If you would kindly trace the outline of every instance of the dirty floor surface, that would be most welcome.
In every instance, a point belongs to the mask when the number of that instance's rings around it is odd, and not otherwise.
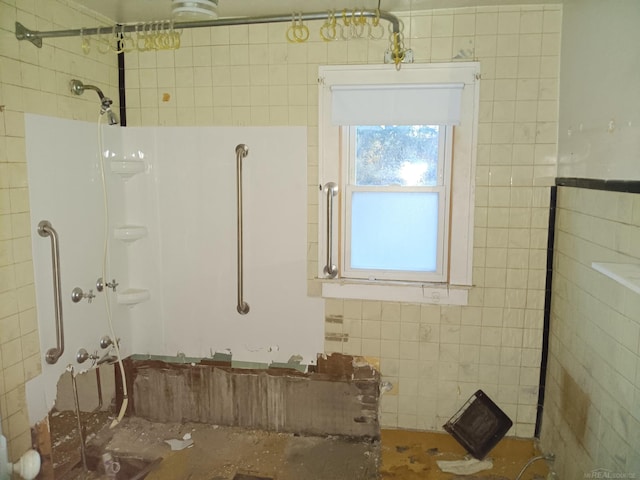
[[[116,479],[179,480],[394,480],[458,480],[513,480],[528,460],[539,454],[530,440],[504,438],[488,456],[493,459],[493,468],[470,476],[463,477],[441,471],[435,462],[439,460],[462,460],[467,452],[447,433],[394,430],[383,430],[381,442],[354,441],[333,437],[304,437],[296,435],[190,423],[182,424],[167,424],[153,423],[137,418],[126,418],[119,427],[112,430],[105,428],[95,437],[90,440],[88,459],[89,468],[95,471],[101,452],[108,451],[120,460],[122,468]],[[546,478],[547,468],[543,460],[531,464],[522,480]],[[62,479],[71,480],[108,478],[94,473],[86,474],[77,466]],[[182,440],[188,433],[194,444],[182,450],[173,451],[165,441],[171,439]]]
[[[306,437],[287,434],[192,423],[178,424],[167,424],[153,423],[137,418],[125,418],[120,426],[112,430],[105,428],[92,440],[88,463],[90,468],[96,464],[94,451],[110,451],[128,471],[127,476],[119,474],[116,479],[132,480],[141,469],[140,459],[149,464],[158,458],[163,459],[144,477],[148,480],[314,480],[373,480],[378,478],[379,442],[349,440],[335,437]],[[183,440],[186,434],[190,437],[194,445],[174,452],[165,441],[170,439]],[[86,475],[78,468],[74,468],[63,480],[107,478],[92,474]],[[138,466],[137,470],[130,468],[135,462]]]

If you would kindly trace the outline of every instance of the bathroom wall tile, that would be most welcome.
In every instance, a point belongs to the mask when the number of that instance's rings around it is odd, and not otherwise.
[[[521,15],[519,11],[501,11],[498,15],[498,33],[503,34],[518,34],[520,30],[520,17]]]
[[[508,58],[513,59],[517,61],[519,50],[520,37],[516,35],[497,35],[496,52],[496,56],[500,58]]]

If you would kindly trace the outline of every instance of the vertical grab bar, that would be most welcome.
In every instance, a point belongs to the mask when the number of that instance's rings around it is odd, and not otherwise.
[[[248,313],[250,308],[243,298],[243,218],[242,195],[242,159],[248,155],[248,146],[244,144],[239,144],[236,148],[237,199],[237,310],[239,314],[244,315]]]
[[[64,351],[64,336],[61,293],[60,266],[58,236],[56,231],[49,221],[43,220],[38,225],[38,234],[42,237],[51,237],[51,246],[54,296],[54,303],[56,327],[56,338],[57,346],[46,351],[45,359],[48,364],[55,364],[62,355]]]
[[[327,182],[322,190],[327,194],[327,211],[326,215],[327,219],[326,250],[326,263],[322,272],[329,278],[335,278],[338,272],[338,268],[332,261],[333,239],[333,199],[338,193],[338,187],[336,183],[332,182]]]

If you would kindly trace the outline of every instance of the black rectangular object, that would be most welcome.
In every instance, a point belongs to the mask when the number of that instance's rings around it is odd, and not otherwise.
[[[471,454],[478,459],[483,459],[487,454],[504,436],[513,424],[511,420],[482,390],[478,390],[470,398],[461,409],[456,412],[443,427],[451,435]]]

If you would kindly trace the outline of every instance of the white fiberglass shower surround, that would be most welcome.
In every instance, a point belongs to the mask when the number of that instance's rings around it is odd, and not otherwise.
[[[205,358],[221,353],[230,353],[234,361],[259,363],[286,362],[293,357],[307,364],[315,362],[316,355],[323,351],[323,300],[307,297],[307,143],[305,127],[146,127],[124,128],[103,126],[103,149],[109,205],[109,274],[118,285],[112,297],[112,314],[123,357],[134,354]],[[69,364],[82,369],[75,359],[80,347],[101,355],[100,338],[108,333],[103,293],[96,292],[96,282],[102,271],[104,222],[96,124],[26,115],[27,156],[31,207],[32,242],[43,373],[26,385],[31,422],[43,419],[54,404],[57,380]],[[36,234],[39,221],[48,220],[58,232],[59,242],[65,352],[55,365],[47,365],[43,354],[56,343],[49,240]],[[250,149],[243,161],[244,298],[251,307],[246,315],[237,313],[237,265],[236,148],[241,143]],[[74,304],[70,294],[75,287],[97,295],[90,304],[87,297]]]

